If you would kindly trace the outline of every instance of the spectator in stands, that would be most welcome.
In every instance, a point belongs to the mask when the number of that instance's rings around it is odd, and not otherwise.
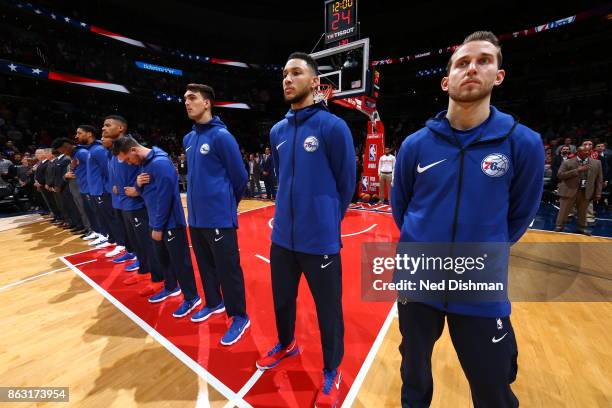
[[[249,182],[250,195],[255,198],[256,194],[255,191],[257,191],[257,196],[261,195],[260,177],[261,175],[261,165],[258,159],[252,152],[249,156],[248,166]]]
[[[263,156],[262,167],[262,174],[266,192],[267,199],[274,200],[274,167],[273,160],[270,147],[266,147],[265,152]]]
[[[182,192],[187,192],[187,171],[188,173],[187,161],[185,153],[180,153],[177,163],[177,168],[179,176],[179,186]]]
[[[551,184],[553,189],[557,189],[558,179],[557,175],[562,163],[572,157],[570,151],[570,146],[561,146],[560,155],[555,156],[552,163],[552,171]]]
[[[555,231],[559,232],[564,230],[566,220],[569,212],[575,203],[577,207],[577,224],[578,232],[587,235],[592,235],[587,228],[587,222],[586,218],[588,205],[591,200],[599,201],[601,198],[603,183],[601,165],[600,161],[590,158],[585,146],[580,146],[577,150],[577,156],[562,163],[558,173],[558,177],[561,181],[559,185],[560,207],[556,223]]]
[[[593,141],[590,139],[584,139],[581,146],[584,147],[588,155],[591,159],[598,160],[600,154],[595,150],[593,148]],[[587,224],[595,224],[595,215],[593,205],[593,201],[590,201],[587,210]],[[603,170],[603,164],[602,166],[602,172]]]
[[[564,144],[558,147],[555,153],[557,155],[559,155],[562,147],[565,146],[570,148],[570,153],[576,153],[576,147],[573,143],[572,145],[572,138],[568,137],[566,137],[564,141]]]
[[[19,151],[12,140],[7,140],[9,141],[6,141],[4,149],[3,148],[2,153],[6,158],[11,159],[15,154],[19,153]]]
[[[598,157],[597,159],[601,161],[604,184],[604,190],[608,185],[611,177],[612,165],[612,152],[607,147],[606,143],[598,143],[596,146],[596,150],[598,153]]]

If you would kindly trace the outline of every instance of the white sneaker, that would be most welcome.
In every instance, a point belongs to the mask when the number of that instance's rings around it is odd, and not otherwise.
[[[102,243],[107,241],[107,237],[100,235],[97,236],[99,237],[87,244],[90,246],[96,246]]]
[[[113,250],[105,254],[105,257],[109,258],[114,257],[118,255],[126,249],[124,248],[126,247],[117,245]]]
[[[96,249],[101,249],[109,247],[116,244],[112,243],[111,243],[105,240],[104,242],[100,243],[100,244],[95,246]]]
[[[98,238],[99,235],[94,231],[93,230],[90,234],[84,237],[83,236],[83,240],[90,241],[88,240],[93,240],[97,238]]]

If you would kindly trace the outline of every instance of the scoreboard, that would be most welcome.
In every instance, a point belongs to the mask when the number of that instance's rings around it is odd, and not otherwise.
[[[350,38],[358,35],[357,0],[325,0],[325,43],[327,44]]]

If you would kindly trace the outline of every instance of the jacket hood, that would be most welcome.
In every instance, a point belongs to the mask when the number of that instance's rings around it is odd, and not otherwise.
[[[478,141],[483,142],[506,138],[513,132],[519,121],[511,115],[498,111],[495,107],[491,106],[489,116],[485,122],[482,131],[482,136]],[[439,112],[435,117],[429,119],[426,123],[426,127],[436,134],[441,136],[456,145],[455,135],[450,123],[446,117],[447,110]]]
[[[145,158],[144,163],[151,161],[153,158],[160,157],[169,156],[166,152],[159,148],[155,146],[153,146],[150,151]]]
[[[213,116],[213,118],[208,122],[203,124],[199,124],[197,123],[193,125],[192,130],[199,132],[204,131],[210,129],[214,127],[218,127],[227,128],[227,127],[223,121],[217,116]]]
[[[286,113],[285,118],[291,122],[295,121],[296,115],[299,115],[299,120],[302,121],[307,119],[319,111],[323,110],[328,111],[327,107],[325,106],[323,102],[319,102],[300,109],[296,110],[291,109]]]

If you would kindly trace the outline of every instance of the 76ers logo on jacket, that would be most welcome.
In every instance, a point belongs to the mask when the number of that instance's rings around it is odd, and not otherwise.
[[[210,148],[209,144],[205,143],[200,147],[200,153],[204,155],[209,153],[210,149]]]
[[[319,142],[317,138],[314,136],[310,136],[305,139],[304,144],[304,149],[308,152],[313,152],[317,150],[319,146]]]
[[[499,153],[488,154],[482,161],[481,164],[481,168],[484,173],[488,176],[493,177],[500,177],[506,174],[508,170],[509,166],[509,161],[508,157],[503,154]]]

